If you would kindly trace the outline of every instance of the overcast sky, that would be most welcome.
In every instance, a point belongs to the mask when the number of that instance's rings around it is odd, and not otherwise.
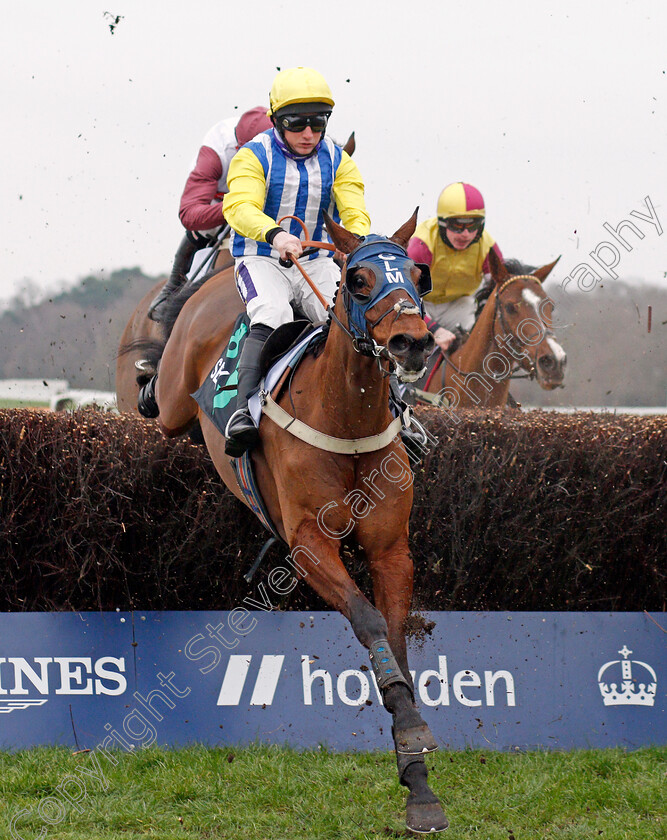
[[[251,3],[161,0],[25,0],[3,4],[0,34],[2,125],[0,140],[2,167],[0,300],[24,288],[28,277],[44,292],[92,273],[139,265],[149,275],[168,271],[182,232],[178,216],[179,198],[192,160],[208,127],[218,120],[266,102],[276,69],[305,64],[317,68],[328,80],[337,103],[329,130],[341,142],[356,129],[356,159],[366,183],[367,203],[375,232],[391,233],[420,205],[420,220],[434,215],[438,193],[448,183],[460,179],[475,184],[486,197],[488,228],[506,254],[536,264],[563,255],[556,277],[563,279],[582,261],[596,265],[588,254],[611,236],[602,226],[630,218],[645,235],[641,241],[626,232],[632,251],[620,249],[619,274],[667,284],[666,234],[658,236],[657,225],[629,215],[634,210],[650,217],[647,196],[662,227],[667,227],[667,47],[667,4],[662,0],[587,2],[580,0],[449,3],[444,0],[308,3],[256,0]],[[108,12],[122,16],[112,35]],[[603,260],[612,261],[613,252],[597,250]]]

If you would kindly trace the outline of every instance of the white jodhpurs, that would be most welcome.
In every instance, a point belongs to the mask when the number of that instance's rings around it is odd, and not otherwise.
[[[424,300],[425,309],[428,315],[432,318],[442,327],[451,331],[459,324],[464,331],[468,332],[472,329],[475,320],[476,302],[474,297],[468,295],[440,304],[429,304],[428,299]]]
[[[252,255],[237,258],[235,269],[235,278],[238,291],[245,304],[251,324],[264,324],[274,329],[282,324],[293,320],[292,304],[303,312],[310,321],[317,322],[326,319],[326,311],[296,266],[282,267],[276,258]],[[319,257],[313,260],[303,260],[301,264],[328,303],[332,303],[341,272],[331,258]]]

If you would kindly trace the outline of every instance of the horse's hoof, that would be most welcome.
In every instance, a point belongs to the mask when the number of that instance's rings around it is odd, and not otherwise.
[[[398,753],[410,755],[420,755],[426,753],[432,752],[438,749],[438,744],[427,725],[423,725],[398,731],[395,735],[395,746]]]
[[[406,810],[406,825],[409,830],[415,833],[422,834],[429,834],[443,831],[448,828],[449,824],[448,820],[439,802],[429,803],[416,803],[412,804],[408,803]]]

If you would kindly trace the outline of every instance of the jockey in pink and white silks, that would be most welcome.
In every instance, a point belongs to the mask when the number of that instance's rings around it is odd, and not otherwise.
[[[148,314],[153,320],[160,321],[165,303],[183,284],[196,252],[210,243],[226,223],[222,209],[222,199],[228,191],[227,178],[232,158],[243,145],[271,125],[264,106],[259,106],[245,112],[240,118],[232,117],[219,121],[207,131],[187,179],[180,202],[179,217],[186,231],[175,257],[170,278],[151,304]]]
[[[292,303],[312,321],[323,320],[327,313],[296,267],[289,262],[288,255],[299,257],[303,251],[300,240],[301,226],[294,220],[285,223],[288,229],[278,226],[278,220],[290,214],[302,220],[314,240],[329,241],[324,225],[323,210],[358,236],[370,232],[370,220],[365,207],[363,183],[358,168],[346,152],[324,134],[334,103],[328,84],[318,72],[309,68],[299,67],[279,72],[271,88],[269,113],[274,127],[245,145],[232,160],[228,177],[229,190],[223,201],[224,217],[233,229],[231,249],[236,260],[235,275],[238,291],[246,306],[251,326],[239,362],[237,409],[230,419],[225,433],[227,454],[237,457],[256,444],[260,436],[247,408],[247,398],[260,381],[259,357],[264,343],[275,328],[293,319]],[[333,299],[340,273],[329,252],[318,251],[308,257],[307,271],[326,300]]]

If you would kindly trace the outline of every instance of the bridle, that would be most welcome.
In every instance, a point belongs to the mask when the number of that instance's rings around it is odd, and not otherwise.
[[[347,286],[343,286],[342,294],[348,323],[352,325],[355,331],[350,330],[338,317],[331,306],[328,310],[331,320],[337,324],[341,330],[349,336],[354,350],[364,356],[377,358],[378,366],[384,376],[389,375],[393,370],[395,363],[386,346],[378,344],[369,332],[387,317],[394,314],[394,323],[402,314],[423,316],[421,310],[410,301],[402,299],[391,306],[380,316],[371,323],[366,319],[364,325],[359,325],[352,315],[352,297]],[[385,370],[382,365],[382,360],[389,361],[390,370]]]
[[[351,339],[354,350],[362,355],[377,359],[379,369],[383,376],[391,375],[396,366],[396,362],[387,347],[376,342],[371,333],[384,319],[393,315],[393,323],[404,314],[423,317],[423,304],[420,295],[411,278],[411,269],[415,266],[403,247],[387,238],[371,234],[363,239],[347,256],[345,267],[345,280],[341,291],[347,322],[347,328],[331,308],[330,312],[331,318]],[[355,294],[349,283],[351,272],[364,268],[376,278],[369,294]],[[378,304],[381,300],[397,290],[403,290],[407,295],[388,307],[384,312],[372,321],[367,317],[367,312]],[[382,361],[387,361],[389,369],[384,368]]]
[[[398,414],[381,433],[362,438],[349,439],[332,437],[309,426],[280,407],[268,392],[260,391],[262,410],[273,422],[294,436],[314,447],[329,452],[356,456],[360,454],[382,450],[392,443],[402,428],[409,428],[412,423],[408,406],[400,402]],[[402,299],[388,309],[369,326],[366,318],[363,328],[353,322],[352,315],[359,302],[354,300],[352,291],[345,285],[342,292],[349,324],[361,333],[357,335],[342,323],[335,313],[332,305],[326,305],[320,292],[296,258],[290,254],[293,263],[297,265],[304,278],[325,307],[331,319],[349,336],[356,351],[376,358],[382,375],[388,377],[396,364],[386,347],[377,344],[368,332],[393,312],[396,320],[402,314],[415,311],[421,315],[423,310],[420,298],[415,296],[412,304]],[[374,294],[369,295],[363,311],[374,306],[374,299],[388,296],[380,293],[373,286]],[[309,247],[336,250],[331,244],[307,240],[303,244]],[[390,363],[390,370],[386,371],[381,364],[384,359]],[[379,237],[377,239],[399,248],[396,244]],[[405,285],[394,278],[393,284]],[[376,274],[376,286],[379,281]]]
[[[512,333],[506,322],[500,299],[501,294],[509,285],[518,280],[531,280],[535,282],[542,288],[541,280],[533,275],[513,275],[503,282],[501,286],[497,289],[494,304],[494,317],[492,329],[493,343],[498,349],[502,349],[497,340],[496,324],[499,319],[504,336],[512,337],[516,337],[516,333]],[[521,368],[526,366],[519,363],[510,372],[509,378],[514,379],[528,378],[532,380],[536,375],[536,367],[535,360],[529,357],[527,360],[527,372],[523,375],[515,373]],[[543,338],[554,337],[553,331],[547,327],[540,315],[540,320],[543,330]],[[521,347],[525,347],[525,342],[521,342]],[[544,300],[551,300],[548,296]]]
[[[497,339],[496,325],[499,321],[502,331],[502,335],[507,336],[511,339],[516,337],[507,324],[500,300],[502,294],[507,287],[518,280],[533,280],[541,286],[541,281],[535,275],[513,275],[506,280],[496,289],[494,305],[494,314],[492,328],[492,339],[494,346],[500,350],[503,349]],[[465,377],[467,372],[460,370],[448,356],[441,352],[439,361],[430,375],[425,386],[426,391],[433,376],[444,360],[442,372],[442,383],[444,388],[446,367],[450,367],[459,375]],[[511,366],[508,378],[513,379],[534,379],[536,375],[536,369],[534,359],[527,358],[528,368],[525,374],[516,373],[522,366],[521,362]],[[554,336],[553,331],[544,327],[544,337]]]
[[[401,273],[403,282],[393,281],[389,283],[386,276],[378,277],[377,268],[382,274],[382,268],[378,266],[371,266],[376,278],[372,293],[365,302],[356,299],[346,282],[341,289],[348,326],[343,323],[334,311],[334,305],[327,304],[314,283],[296,257],[290,254],[289,256],[327,311],[330,321],[336,324],[350,339],[354,350],[362,355],[377,359],[378,367],[383,376],[390,376],[397,365],[387,347],[376,342],[371,333],[384,319],[393,314],[394,323],[402,314],[423,316],[423,305],[416,290],[412,291],[405,283],[405,279]],[[406,250],[387,238],[368,236],[346,257],[346,267],[362,248],[372,246],[373,251],[392,251],[391,260],[400,255],[405,262],[409,260]],[[404,288],[411,299],[403,298],[387,308],[380,316],[370,323],[366,317],[366,311],[375,306],[374,299],[379,298],[378,302],[395,288],[384,291],[385,286],[394,285],[396,289]],[[313,250],[320,248],[335,252],[335,246],[327,242],[319,242],[308,239],[308,232],[302,221],[292,216],[284,216],[279,222],[291,217],[300,223],[307,239],[301,245]],[[359,322],[357,315],[362,315],[363,323]],[[388,370],[383,365],[384,361],[388,362]],[[410,279],[410,286],[414,287]]]

